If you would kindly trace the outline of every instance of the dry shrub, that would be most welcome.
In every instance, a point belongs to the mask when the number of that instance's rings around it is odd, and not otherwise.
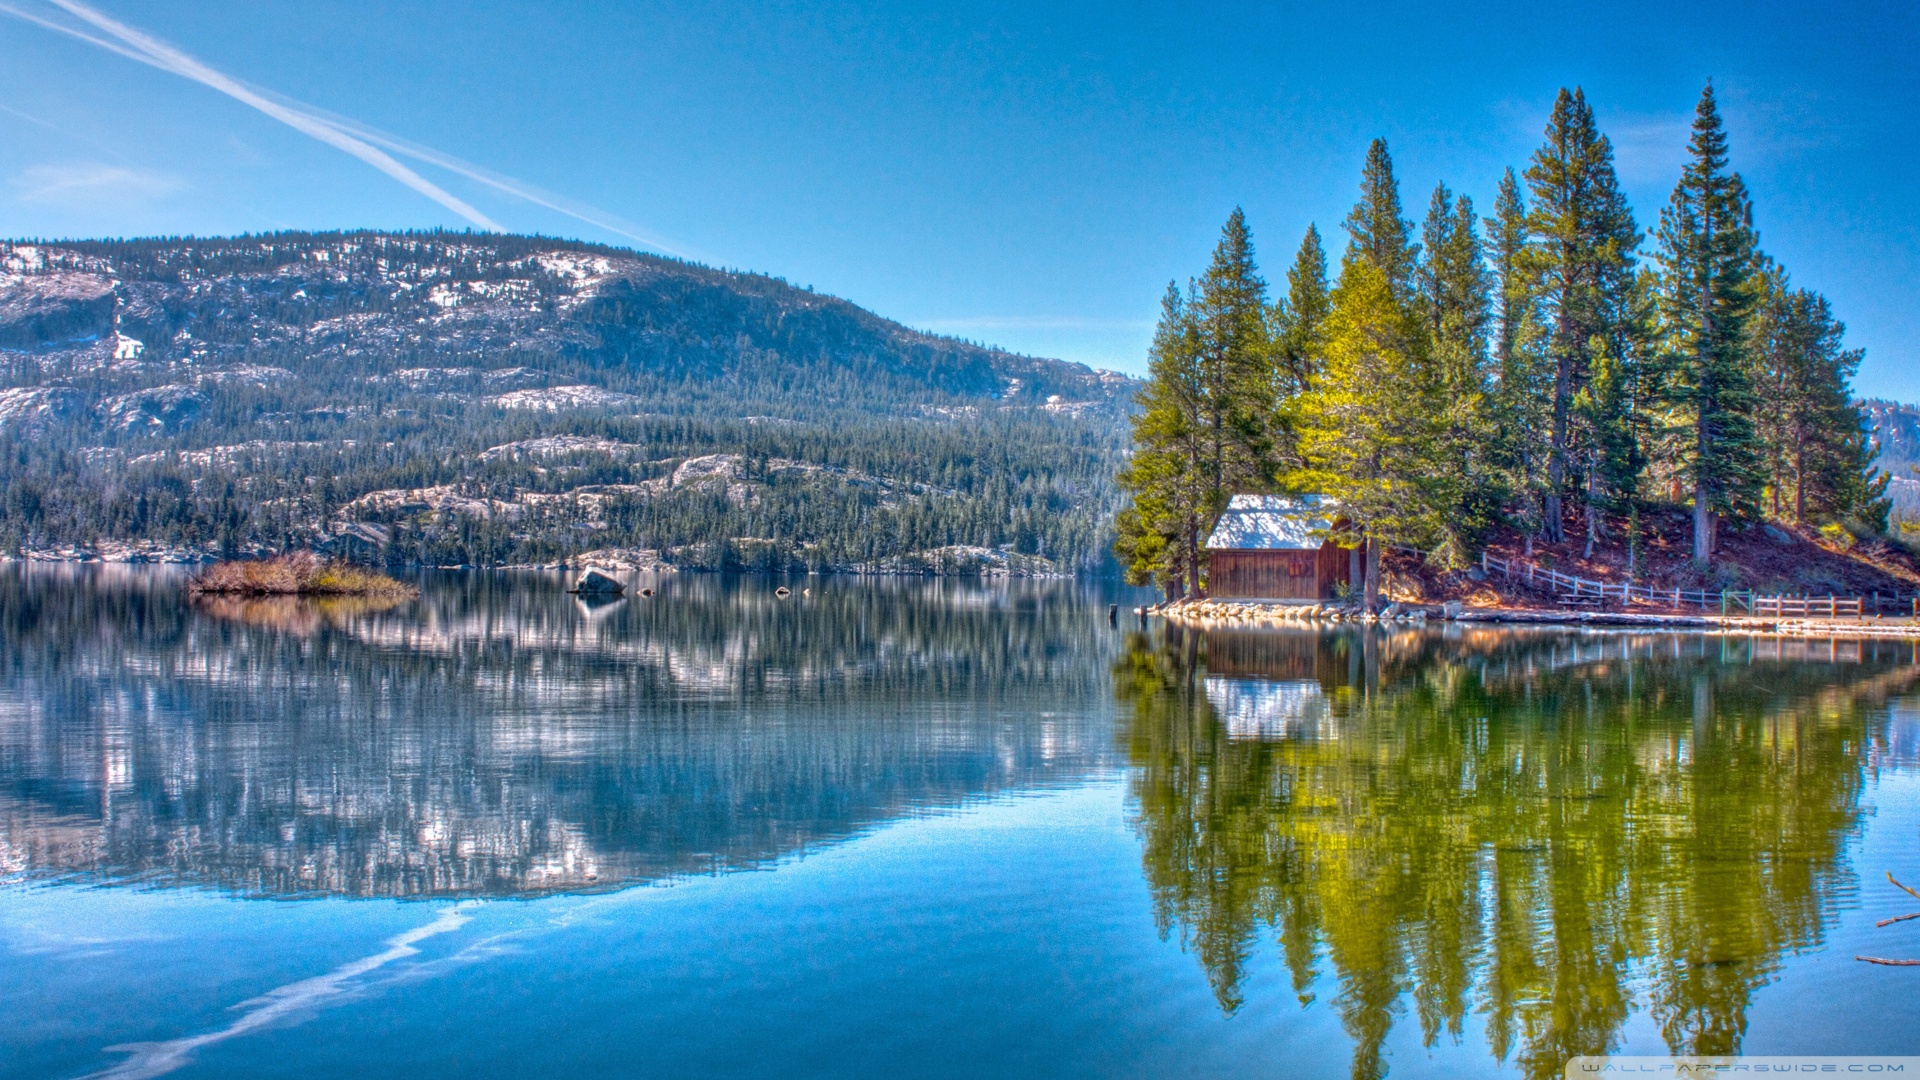
[[[215,564],[190,580],[189,591],[197,595],[231,595],[254,596],[281,595],[411,597],[416,589],[386,576],[308,552],[293,552],[265,560],[234,561]]]
[[[309,636],[323,628],[344,629],[360,617],[389,609],[406,601],[406,595],[366,595],[309,597],[289,595],[200,594],[195,606],[210,615],[299,636]]]

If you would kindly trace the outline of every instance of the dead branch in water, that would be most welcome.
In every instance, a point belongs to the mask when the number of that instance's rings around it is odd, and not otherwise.
[[[1887,875],[1889,882],[1918,899],[1920,899],[1920,892],[1899,882],[1889,871]]]
[[[1920,959],[1894,959],[1856,955],[1855,960],[1869,963],[1888,966],[1920,966]],[[1875,924],[1877,928],[1920,917],[1920,912],[1891,918],[1880,921]],[[1920,898],[1920,893],[1898,881],[1889,870],[1886,876],[1891,884],[1916,898]]]

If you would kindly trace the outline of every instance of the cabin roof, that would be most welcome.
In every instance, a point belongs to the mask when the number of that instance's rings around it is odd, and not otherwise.
[[[1233,495],[1205,545],[1210,550],[1317,550],[1326,542],[1326,531],[1333,527],[1329,515],[1336,505],[1332,500],[1317,494],[1293,496],[1259,495]]]

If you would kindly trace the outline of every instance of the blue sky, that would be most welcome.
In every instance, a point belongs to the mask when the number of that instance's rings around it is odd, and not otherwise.
[[[1920,4],[1309,5],[805,4],[202,2],[86,0],[97,13],[176,48],[240,85],[331,114],[478,170],[389,155],[448,197],[439,202],[355,157],[204,85],[20,19],[19,13],[107,36],[52,0],[0,0],[0,92],[0,235],[52,237],[240,232],[286,228],[466,226],[471,213],[509,229],[642,245],[813,285],[910,324],[1025,351],[1139,372],[1162,290],[1202,268],[1221,222],[1236,204],[1246,208],[1269,280],[1277,281],[1309,221],[1337,243],[1368,139],[1389,139],[1412,217],[1442,179],[1488,208],[1502,168],[1525,165],[1558,86],[1583,85],[1610,137],[1642,227],[1650,226],[1677,175],[1693,102],[1708,76],[1719,88],[1737,165],[1753,189],[1764,246],[1804,285],[1826,291],[1867,356],[1860,391],[1920,401],[1920,151]]]

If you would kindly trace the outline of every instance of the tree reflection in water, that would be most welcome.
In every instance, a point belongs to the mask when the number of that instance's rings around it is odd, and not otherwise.
[[[198,886],[260,896],[439,897],[536,896],[764,865],[905,816],[1005,791],[1079,782],[1112,759],[1104,712],[1114,638],[1071,583],[813,579],[803,595],[779,599],[770,580],[691,575],[659,582],[659,595],[596,605],[566,595],[561,575],[468,573],[425,580],[420,598],[392,607],[300,600],[187,602],[179,578],[147,567],[33,568],[0,566],[0,877]]]
[[[1160,928],[1196,953],[1225,1012],[1242,1006],[1249,957],[1270,932],[1303,1006],[1326,992],[1354,1041],[1353,1077],[1384,1076],[1382,1046],[1392,1026],[1411,1010],[1427,1044],[1462,1039],[1470,1014],[1481,1014],[1492,1054],[1534,1077],[1558,1076],[1568,1056],[1614,1049],[1629,1015],[1645,1010],[1675,1053],[1737,1052],[1751,995],[1772,978],[1783,954],[1820,945],[1837,897],[1853,887],[1842,851],[1861,823],[1860,796],[1871,752],[1885,736],[1884,703],[1919,674],[1912,645],[1664,635],[1579,635],[1448,628],[1420,631],[1230,632],[1135,634],[1115,670],[1116,693],[1132,712],[1120,735],[1132,767],[1131,803]]]

